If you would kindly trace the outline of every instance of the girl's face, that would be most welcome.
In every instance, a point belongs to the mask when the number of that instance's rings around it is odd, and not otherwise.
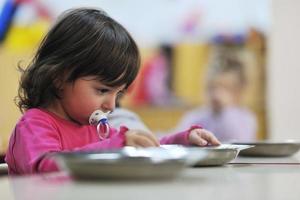
[[[122,93],[124,93],[125,85],[118,87],[109,87],[103,84],[93,76],[86,76],[78,79],[73,83],[66,83],[62,86],[61,99],[58,99],[56,105],[50,106],[49,110],[62,117],[66,119],[83,125],[88,124],[88,120],[91,114],[96,110],[102,110],[103,112],[112,111],[115,107],[116,98]]]
[[[238,75],[234,72],[225,72],[218,75],[210,82],[208,90],[208,99],[211,106],[216,110],[222,109],[223,108],[227,106],[240,104],[239,103],[241,95],[242,89],[241,83],[239,82]]]

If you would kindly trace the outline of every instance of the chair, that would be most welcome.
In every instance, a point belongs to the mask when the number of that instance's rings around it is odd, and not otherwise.
[[[4,157],[5,159],[5,155],[4,154],[0,154],[0,176],[4,175],[8,175],[8,166],[5,162]]]
[[[8,165],[5,163],[1,163],[0,166],[0,176],[4,175],[8,175]]]

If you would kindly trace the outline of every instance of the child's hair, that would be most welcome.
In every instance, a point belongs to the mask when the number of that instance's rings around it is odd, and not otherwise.
[[[223,55],[215,59],[211,65],[208,72],[207,80],[208,84],[218,75],[229,72],[235,73],[237,76],[239,83],[240,86],[243,87],[247,84],[247,80],[245,68],[243,64],[237,57],[230,55]]]
[[[38,107],[44,107],[50,104],[54,99],[59,98],[59,88],[65,81],[72,83],[77,79],[84,76],[96,76],[98,80],[111,87],[116,87],[125,84],[127,88],[133,81],[138,73],[140,62],[140,56],[137,45],[125,28],[117,22],[111,18],[103,11],[91,8],[81,8],[67,11],[60,17],[58,21],[50,30],[41,43],[34,58],[31,63],[25,70],[19,67],[22,73],[18,95],[16,102],[21,112],[28,109]]]

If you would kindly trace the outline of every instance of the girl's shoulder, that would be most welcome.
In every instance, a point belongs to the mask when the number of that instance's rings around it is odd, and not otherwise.
[[[39,123],[46,124],[51,126],[60,127],[67,127],[76,128],[81,127],[81,126],[77,124],[66,119],[64,119],[49,111],[45,109],[41,108],[33,108],[28,110],[27,110],[21,118],[19,122],[19,124],[23,122],[28,123]]]
[[[31,108],[33,109],[29,109],[23,114],[22,119],[35,119],[42,118],[44,119],[51,118],[51,114],[47,111],[43,109],[37,108]]]
[[[191,109],[185,113],[185,115],[190,117],[194,117],[198,118],[199,116],[206,115],[209,113],[210,113],[210,109],[206,107],[194,107],[196,108]]]
[[[249,108],[241,106],[233,106],[235,107],[230,107],[227,109],[225,111],[234,115],[239,115],[237,116],[246,117],[244,116],[250,117],[254,116],[253,110],[252,112]]]
[[[48,113],[42,109],[36,108],[32,108],[34,109],[29,109],[25,112],[23,114],[16,124],[16,128],[19,130],[22,130],[22,132],[27,132],[31,134],[32,134],[32,131],[39,132],[41,132],[41,128],[44,130],[50,130],[57,129],[58,125],[58,124],[49,113]]]
[[[37,108],[31,108],[33,109],[28,109],[23,115],[19,121],[19,123],[26,122],[24,123],[28,122],[32,123],[34,121],[42,121],[46,123],[52,124],[57,123],[58,120],[52,115],[55,115],[50,113],[50,112],[43,109]]]

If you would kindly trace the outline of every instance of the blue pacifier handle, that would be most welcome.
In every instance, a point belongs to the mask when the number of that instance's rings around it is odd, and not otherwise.
[[[89,119],[89,123],[92,125],[95,125],[97,128],[97,132],[101,140],[108,138],[110,129],[108,121],[107,116],[109,113],[110,112],[105,113],[100,110],[95,110],[91,115]]]

